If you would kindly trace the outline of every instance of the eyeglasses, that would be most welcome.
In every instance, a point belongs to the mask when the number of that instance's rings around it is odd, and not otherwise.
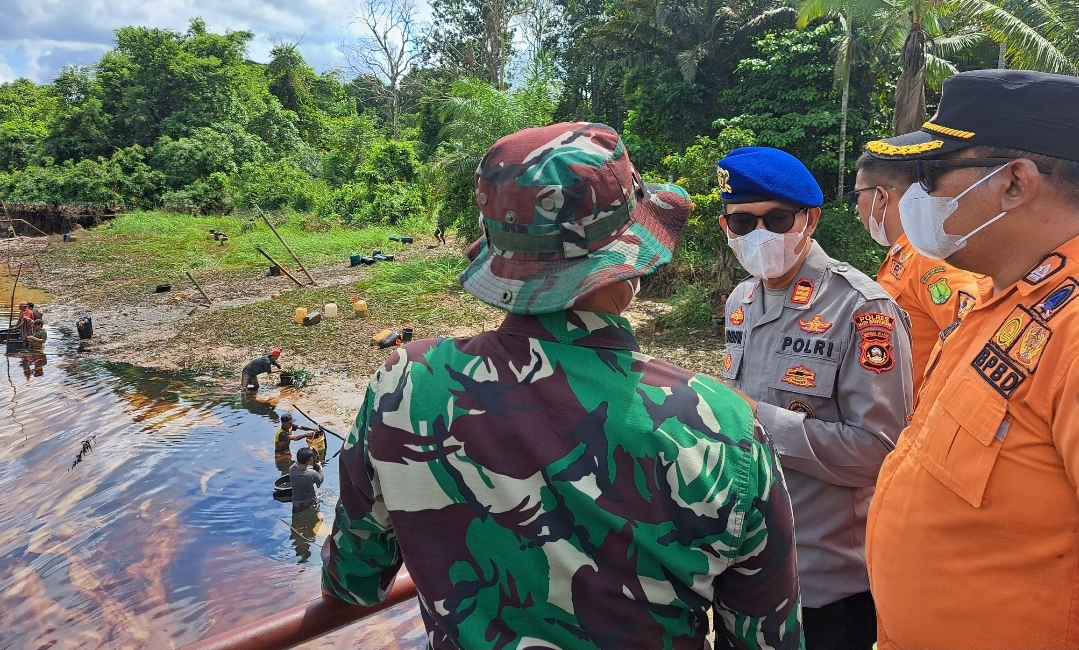
[[[779,209],[773,209],[763,215],[757,215],[746,212],[731,213],[722,215],[727,221],[727,227],[734,234],[740,236],[746,235],[756,229],[758,220],[762,220],[767,230],[778,234],[787,233],[794,227],[796,215],[805,210],[794,211]]]
[[[951,170],[962,168],[1000,167],[1019,159],[1015,158],[986,158],[982,159],[944,159],[916,160],[918,184],[929,194],[934,190],[936,177]],[[1043,174],[1050,174],[1053,169],[1043,164],[1035,162],[1038,171]]]
[[[896,189],[891,186],[884,186],[876,185],[872,186],[853,190],[846,193],[847,202],[850,204],[855,204],[858,202],[860,194],[866,191],[875,190],[879,188],[888,189]]]

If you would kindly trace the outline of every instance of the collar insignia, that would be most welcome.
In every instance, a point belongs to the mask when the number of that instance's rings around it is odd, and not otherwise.
[[[790,301],[793,304],[805,305],[810,302],[815,286],[809,279],[802,279],[796,282]]]

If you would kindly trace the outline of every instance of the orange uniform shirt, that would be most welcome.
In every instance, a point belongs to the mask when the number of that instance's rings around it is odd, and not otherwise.
[[[957,297],[958,290],[975,282],[979,276],[952,266],[943,261],[930,259],[916,252],[904,233],[896,242],[890,250],[877,275],[877,281],[910,316],[914,380],[914,395],[918,394],[930,354],[939,338],[939,333],[956,320],[959,301]]]
[[[911,421],[881,469],[867,527],[867,562],[880,624],[878,643],[881,650],[922,648],[963,649],[1079,648],[1079,363],[1079,238],[1075,238],[1044,259],[1022,279],[996,296],[984,295],[937,349]]]

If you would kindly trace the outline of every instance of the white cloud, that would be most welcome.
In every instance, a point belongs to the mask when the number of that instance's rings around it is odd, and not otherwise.
[[[62,66],[69,64],[91,64],[113,45],[113,32],[119,27],[135,25],[185,31],[191,18],[202,17],[212,31],[249,30],[255,34],[248,53],[252,59],[266,61],[275,41],[300,41],[299,50],[318,72],[341,64],[337,46],[342,40],[356,38],[350,23],[356,0],[114,0],[0,0],[0,81],[24,76],[39,82],[49,81]],[[421,15],[429,16],[429,8],[421,1]]]

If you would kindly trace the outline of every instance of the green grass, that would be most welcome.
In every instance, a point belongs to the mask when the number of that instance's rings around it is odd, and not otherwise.
[[[372,267],[370,275],[359,282],[323,288],[299,288],[284,292],[280,298],[239,307],[216,309],[199,316],[180,333],[183,344],[198,345],[224,344],[269,349],[276,346],[286,346],[293,355],[318,356],[330,350],[354,350],[368,347],[370,336],[384,328],[414,327],[419,338],[442,335],[454,326],[479,324],[497,316],[495,311],[461,290],[457,277],[467,264],[466,257],[457,253],[447,253],[433,258],[417,258],[398,263],[381,263]],[[296,307],[321,311],[327,302],[336,302],[340,316],[335,319],[324,319],[316,327],[305,327],[295,323],[293,317]],[[354,316],[350,300],[355,296],[368,302],[370,315],[369,319],[359,319]],[[342,353],[323,367],[346,366],[349,362],[349,355]]]
[[[673,306],[672,310],[663,317],[664,324],[670,327],[682,327],[686,328],[710,326],[712,322],[712,317],[715,312],[710,301],[710,288],[701,284],[696,284],[687,282],[680,285],[674,294],[664,301]]]
[[[90,276],[89,281],[100,282],[137,277],[153,277],[158,283],[181,279],[185,271],[233,271],[268,267],[270,263],[255,250],[260,246],[290,270],[297,265],[264,222],[244,216],[217,216],[201,217],[144,210],[122,215],[83,234],[75,244],[58,249],[57,255],[70,258],[72,264],[96,268],[100,273]],[[368,254],[376,248],[388,253],[400,250],[403,245],[388,241],[388,236],[424,233],[428,227],[423,223],[408,224],[398,228],[379,226],[360,229],[340,228],[309,230],[305,228],[309,221],[299,216],[272,215],[270,220],[304,263],[310,266],[347,260],[350,253]],[[226,233],[230,240],[223,245],[206,237],[210,229]]]

